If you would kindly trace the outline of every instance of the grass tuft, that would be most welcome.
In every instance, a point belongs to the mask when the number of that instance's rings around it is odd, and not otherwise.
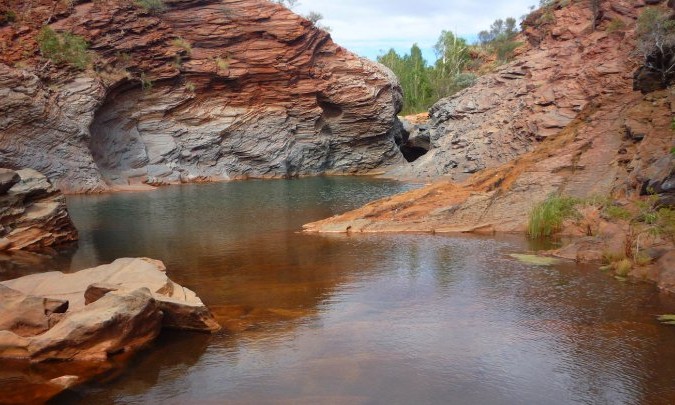
[[[530,214],[528,226],[528,233],[530,237],[535,239],[539,238],[552,236],[556,232],[561,230],[563,222],[567,219],[577,216],[576,206],[581,202],[578,199],[559,195],[553,195],[534,207]]]

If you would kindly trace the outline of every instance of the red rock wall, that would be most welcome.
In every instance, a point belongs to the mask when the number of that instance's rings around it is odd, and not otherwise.
[[[0,151],[0,165],[11,167],[32,167],[45,173],[67,192],[98,191],[140,183],[154,184],[239,178],[362,173],[402,160],[393,140],[397,113],[401,106],[401,90],[395,77],[383,66],[357,57],[332,42],[329,34],[277,4],[262,0],[167,1],[167,11],[152,15],[129,1],[100,0],[55,10],[39,3],[17,21],[0,29],[4,51],[0,68],[0,83],[9,95],[0,101]],[[82,72],[48,63],[40,57],[34,40],[40,25],[34,21],[45,21],[53,14],[50,26],[59,31],[69,31],[87,38],[94,58],[94,66]],[[8,6],[25,11],[26,3],[12,0]]]

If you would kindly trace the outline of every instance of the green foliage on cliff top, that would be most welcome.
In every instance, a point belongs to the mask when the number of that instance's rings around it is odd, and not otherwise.
[[[38,45],[42,56],[58,64],[66,64],[79,69],[85,69],[91,61],[91,57],[87,51],[89,45],[83,37],[68,32],[58,33],[46,25],[41,30],[37,38]]]
[[[476,72],[493,54],[499,64],[512,60],[516,48],[522,44],[514,40],[518,32],[516,18],[496,19],[488,30],[479,32],[479,42],[472,46],[463,38],[450,31],[443,30],[434,46],[437,59],[433,65],[429,65],[422,55],[422,51],[416,43],[412,46],[409,53],[400,55],[393,49],[377,57],[378,61],[391,69],[399,79],[403,91],[404,99],[403,114],[417,113],[426,110],[439,99],[450,96],[474,84],[477,78]]]

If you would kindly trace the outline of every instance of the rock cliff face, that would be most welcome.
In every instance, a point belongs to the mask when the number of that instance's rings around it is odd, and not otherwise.
[[[31,169],[18,170],[0,169],[0,251],[25,249],[34,250],[43,248],[76,240],[78,235],[76,230],[68,214],[64,196],[54,188],[45,176]]]
[[[370,204],[358,210],[306,226],[306,230],[314,232],[377,232],[400,231],[469,232],[524,232],[529,211],[553,192],[579,197],[611,194],[616,197],[646,193],[650,188],[667,198],[673,191],[675,133],[671,129],[672,116],[675,111],[675,91],[671,88],[644,95],[633,90],[633,72],[637,67],[631,56],[634,48],[636,19],[643,4],[621,0],[601,3],[601,18],[594,32],[587,2],[570,2],[553,10],[555,23],[525,30],[531,42],[514,61],[493,74],[482,77],[475,86],[435,105],[431,112],[431,151],[413,163],[407,175],[447,175],[462,182],[440,181],[427,187]],[[469,177],[469,172],[481,171]]]
[[[279,177],[322,174],[356,174],[403,161],[394,143],[396,115],[401,106],[401,95],[397,80],[386,68],[355,56],[332,42],[329,34],[277,4],[262,0],[212,0],[166,1],[167,10],[153,14],[130,1],[103,0],[92,2],[77,2],[71,7],[40,0],[30,8],[23,1],[9,1],[21,19],[0,29],[3,53],[0,59],[0,87],[4,93],[0,100],[0,164],[9,167],[31,167],[44,173],[66,192],[99,191],[141,183],[155,184],[253,177]],[[94,58],[93,68],[83,71],[57,66],[40,57],[35,38],[42,22],[48,21],[56,32],[71,32],[87,39]]]
[[[633,73],[636,67],[635,60],[628,57],[634,49],[634,34],[632,29],[606,30],[608,24],[623,24],[632,26],[637,15],[634,1],[602,1],[602,21],[599,29],[592,31],[592,12],[585,1],[574,4],[552,6],[551,17],[543,23],[537,12],[525,21],[523,35],[518,39],[524,43],[516,60],[498,69],[495,73],[482,76],[474,86],[435,104],[430,111],[431,150],[402,173],[409,177],[433,178],[444,175],[456,181],[465,179],[477,171],[498,166],[534,149],[541,141],[557,134],[574,120],[595,100],[601,97],[620,99],[631,96]]]

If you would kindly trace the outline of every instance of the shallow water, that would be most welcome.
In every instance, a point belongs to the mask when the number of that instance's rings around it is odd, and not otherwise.
[[[49,262],[51,266],[74,270],[128,256],[149,256],[165,261],[171,278],[199,293],[226,329],[213,336],[184,333],[165,333],[150,349],[138,355],[122,373],[58,397],[54,403],[379,403],[536,404],[597,403],[654,404],[675,402],[675,329],[657,324],[655,315],[675,311],[675,301],[647,284],[620,283],[592,266],[583,267],[568,263],[546,268],[520,263],[507,255],[532,249],[520,236],[491,238],[423,235],[305,235],[297,232],[303,223],[326,217],[409,187],[400,183],[362,178],[320,178],[285,181],[261,181],[172,187],[149,193],[69,197],[69,207],[82,236],[78,247]]]

